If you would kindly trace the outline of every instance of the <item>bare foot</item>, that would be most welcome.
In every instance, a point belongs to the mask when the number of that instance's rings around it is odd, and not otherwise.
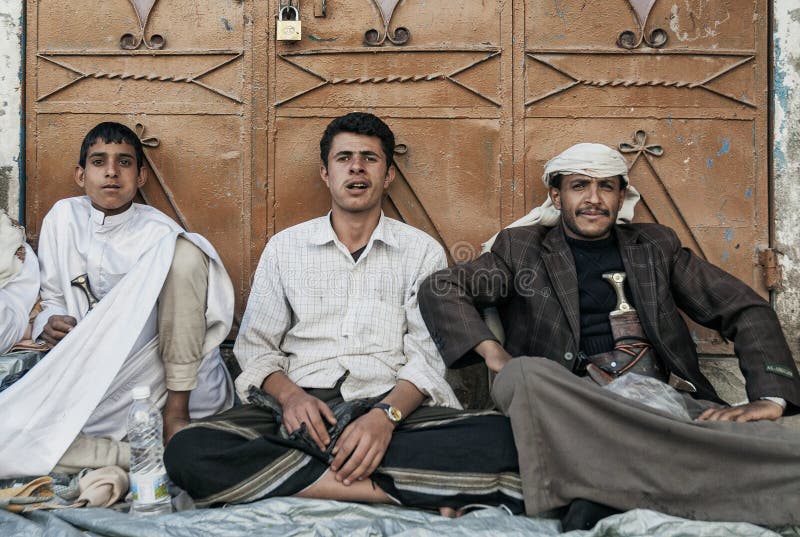
[[[440,515],[449,518],[458,518],[462,516],[464,512],[448,507],[440,507],[439,510]]]

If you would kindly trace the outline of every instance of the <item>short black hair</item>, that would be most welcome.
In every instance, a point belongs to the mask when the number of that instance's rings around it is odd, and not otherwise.
[[[562,180],[564,175],[560,173],[556,173],[551,175],[549,181],[549,186],[557,189],[561,191],[561,186]],[[627,182],[622,175],[618,175],[619,179],[619,190],[622,190],[628,186]]]
[[[393,156],[395,147],[395,140],[393,132],[381,119],[371,113],[353,112],[335,119],[326,127],[320,142],[320,158],[327,169],[328,163],[328,157],[333,138],[338,134],[343,132],[375,137],[379,138],[387,161],[387,169],[394,164]]]
[[[105,143],[128,143],[134,147],[137,164],[137,168],[141,170],[144,165],[145,158],[141,141],[134,131],[122,124],[115,122],[102,122],[90,130],[84,138],[81,146],[79,158],[79,166],[85,169],[86,160],[90,147],[100,139]]]

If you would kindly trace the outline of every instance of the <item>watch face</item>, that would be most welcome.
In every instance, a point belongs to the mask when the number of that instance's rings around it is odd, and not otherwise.
[[[399,422],[402,418],[402,413],[400,410],[393,406],[386,410],[391,420],[395,422]]]

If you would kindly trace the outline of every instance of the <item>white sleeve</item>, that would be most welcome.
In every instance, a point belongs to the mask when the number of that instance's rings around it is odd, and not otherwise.
[[[41,304],[43,311],[38,314],[34,321],[32,333],[32,337],[35,341],[40,335],[49,318],[54,315],[67,315],[67,308],[63,290],[60,285],[59,254],[56,239],[57,228],[52,211],[45,216],[40,234],[38,247],[41,284]]]
[[[761,397],[762,400],[767,400],[777,404],[783,408],[784,409],[786,409],[787,403],[785,399],[778,397],[772,397],[764,396],[766,397]]]
[[[266,377],[277,371],[287,371],[288,360],[280,345],[286,333],[291,327],[292,312],[283,288],[276,245],[274,239],[266,245],[256,270],[246,308],[234,347],[234,353],[242,369],[242,373],[237,378],[235,383],[238,394],[243,400],[247,401],[247,392],[250,386],[260,387]]]
[[[426,254],[419,271],[415,276],[415,280],[408,290],[404,305],[407,323],[407,329],[403,341],[403,351],[407,360],[397,373],[398,380],[405,380],[413,384],[430,399],[428,404],[456,408],[462,408],[445,378],[445,364],[432,340],[421,314],[418,303],[418,289],[423,280],[432,273],[447,267],[444,251],[437,243]]]
[[[39,290],[40,281],[37,257],[29,245],[24,244],[25,252],[25,258],[22,270],[16,277],[5,285],[0,291],[0,354],[5,352],[23,337],[28,324],[29,314],[35,303]]]

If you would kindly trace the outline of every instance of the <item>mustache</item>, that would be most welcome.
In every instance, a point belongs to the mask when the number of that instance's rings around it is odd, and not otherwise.
[[[598,212],[605,216],[610,216],[610,210],[600,207],[585,207],[580,209],[575,212],[576,216],[590,212]]]

